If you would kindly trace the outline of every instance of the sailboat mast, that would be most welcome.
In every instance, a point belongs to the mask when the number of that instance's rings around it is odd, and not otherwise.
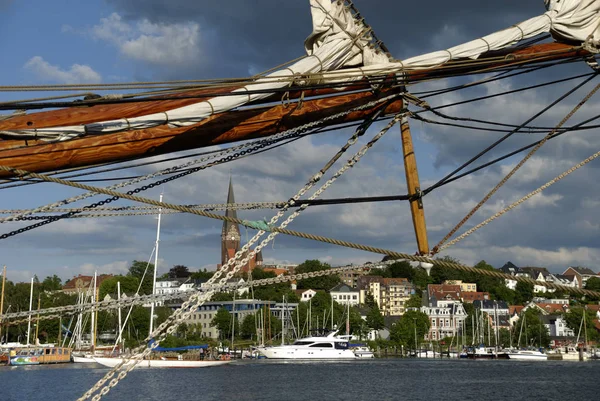
[[[285,295],[283,295],[282,302],[283,300],[282,311],[282,315],[281,313],[282,319],[282,333],[281,344],[282,346],[285,345]]]
[[[122,338],[122,314],[120,302],[121,296],[120,281],[118,281],[117,284],[117,299],[119,304],[118,313],[118,336],[116,342],[118,344],[121,342]],[[120,350],[122,353],[122,346]]]
[[[29,346],[30,333],[31,325],[31,317],[32,305],[33,291],[33,287],[34,279],[32,278],[31,280],[30,297],[29,311],[28,322],[26,345]]]
[[[35,344],[37,345],[39,337],[39,314],[41,303],[41,294],[38,294],[38,303],[37,312],[38,310],[36,321],[35,340]]]
[[[4,309],[3,310],[4,298],[5,285],[6,277],[6,266],[3,267],[2,284],[2,289],[0,297],[0,341],[2,338],[2,317]]]
[[[161,222],[162,208],[159,208],[156,239],[155,248],[155,256],[153,277],[152,294],[153,296],[157,290],[155,288],[156,284],[156,280],[158,264],[158,259],[160,236],[160,230]],[[150,317],[150,321],[149,336],[152,337],[155,304],[154,300],[151,304]],[[159,200],[161,203],[163,199],[163,194],[161,194]]]
[[[94,278],[92,296],[92,300],[93,308],[91,312],[91,329],[90,336],[91,342],[90,347],[93,353],[95,350],[95,315],[94,311],[96,300],[96,288],[97,272],[94,273]]]

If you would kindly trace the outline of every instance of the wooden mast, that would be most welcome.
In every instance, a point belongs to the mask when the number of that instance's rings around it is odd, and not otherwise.
[[[400,127],[401,131],[403,154],[407,187],[409,196],[413,197],[410,201],[410,207],[419,253],[421,255],[425,255],[429,253],[429,249],[424,211],[422,199],[420,196],[420,185],[416,159],[408,119],[405,114],[402,119]]]
[[[39,341],[39,315],[41,304],[41,293],[39,293],[38,296],[38,305],[37,312],[38,310],[36,321],[35,341],[36,346],[37,345]]]

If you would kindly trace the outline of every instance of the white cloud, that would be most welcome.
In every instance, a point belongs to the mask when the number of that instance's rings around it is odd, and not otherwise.
[[[88,65],[74,64],[67,70],[62,69],[58,66],[52,65],[39,56],[33,56],[24,66],[24,68],[32,72],[41,79],[45,81],[49,81],[64,84],[93,83],[98,83],[102,81],[101,75],[95,71]]]
[[[92,36],[96,39],[108,42],[117,47],[123,55],[129,58],[157,65],[182,65],[200,60],[200,27],[198,23],[190,22],[169,24],[163,23],[154,23],[145,19],[133,24],[126,22],[118,13],[113,13],[107,18],[102,18],[99,24],[93,27],[91,31]]]

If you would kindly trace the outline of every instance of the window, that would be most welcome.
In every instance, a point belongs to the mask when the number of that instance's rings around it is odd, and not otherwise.
[[[335,347],[333,348],[338,349],[347,349],[348,347],[348,343],[344,342],[336,342],[334,343]]]
[[[308,341],[297,341],[292,344],[294,345],[309,345],[313,343],[309,341]]]
[[[330,343],[316,343],[311,345],[310,346],[310,347],[321,348],[333,348],[332,344]]]

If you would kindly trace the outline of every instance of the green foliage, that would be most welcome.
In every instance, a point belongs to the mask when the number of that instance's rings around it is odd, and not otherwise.
[[[406,278],[416,286],[418,290],[423,290],[431,281],[425,270],[420,267],[413,267],[408,261],[399,261],[383,269],[375,268],[370,271],[368,275],[373,276],[377,276],[387,278]]]
[[[148,295],[152,294],[153,282],[153,278],[154,264],[141,261],[134,260],[129,268],[128,276],[135,277],[139,280],[143,279],[140,291],[140,295]]]
[[[219,338],[224,339],[222,338],[226,338],[230,335],[231,327],[231,316],[229,312],[224,308],[220,308],[217,312],[213,318],[210,325],[216,327],[219,332]]]
[[[248,314],[244,319],[240,327],[240,335],[243,339],[247,339],[251,340],[255,337],[256,333],[256,318],[254,314]]]
[[[515,326],[514,332],[513,343],[522,347],[527,346],[544,347],[548,347],[550,343],[550,337],[546,328],[540,318],[541,314],[538,310],[531,308],[522,313]],[[519,336],[520,338],[520,344],[519,341]]]
[[[62,281],[57,275],[53,275],[52,277],[49,276],[45,278],[41,284],[41,290],[44,291],[57,291],[62,289]]]
[[[516,289],[515,302],[518,304],[523,305],[532,300],[534,293],[534,288],[533,284],[521,282],[517,282]]]
[[[592,291],[600,291],[600,277],[592,277],[588,279],[586,283],[585,288]]]
[[[323,290],[328,291],[341,282],[339,276],[335,275],[328,275],[325,276],[310,278],[298,281],[297,286],[298,289],[306,289]],[[323,263],[318,260],[306,260],[295,269],[296,274],[306,273],[318,271],[327,270],[331,268],[330,264]]]
[[[573,330],[576,336],[580,333],[580,339],[584,340],[584,335],[587,334],[588,341],[595,341],[599,339],[598,333],[595,329],[593,321],[596,317],[595,313],[589,310],[585,310],[581,307],[574,307],[564,314],[564,317],[568,327]],[[584,311],[585,311],[585,332],[582,324]]]
[[[206,268],[204,270],[200,270],[197,272],[192,272],[190,276],[192,280],[209,280],[213,276],[215,272],[213,271],[209,271],[208,272]]]
[[[189,271],[188,267],[187,267],[183,265],[175,265],[169,270],[168,275],[169,278],[172,279],[182,278],[186,278],[190,277],[191,273]]]
[[[416,342],[418,348],[430,328],[430,322],[427,315],[419,311],[410,310],[405,313],[399,321],[392,325],[390,332],[390,338],[392,342],[410,348],[414,348]],[[416,331],[416,338],[415,335],[415,329]]]
[[[376,305],[373,295],[371,293],[367,293],[365,297],[365,306],[371,309],[377,306]]]
[[[255,299],[266,300],[281,302],[284,296],[286,297],[286,301],[294,303],[300,301],[294,291],[292,291],[288,282],[273,284],[266,286],[261,286],[253,288],[254,296]],[[255,268],[252,273],[252,280],[258,280],[276,277],[276,274],[259,268]]]
[[[233,294],[231,293],[223,292],[219,292],[214,294],[213,294],[211,298],[211,302],[218,302],[233,301]]]
[[[406,301],[405,306],[405,308],[420,308],[422,304],[422,297],[420,293],[416,293],[410,297],[408,301]]]
[[[108,293],[113,299],[117,299],[117,283],[121,282],[120,283],[121,293],[127,294],[127,296],[131,296],[135,294],[138,288],[139,284],[139,278],[132,276],[115,276],[105,279],[100,286],[99,292],[101,301]]]
[[[375,330],[379,330],[383,329],[385,325],[384,318],[376,304],[373,306],[367,314],[366,319],[366,323],[368,327]]]

